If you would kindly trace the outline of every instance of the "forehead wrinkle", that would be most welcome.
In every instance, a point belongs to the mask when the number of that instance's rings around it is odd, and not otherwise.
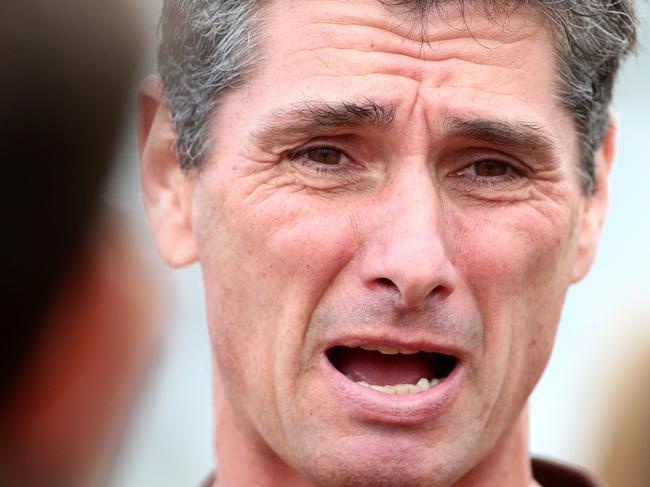
[[[523,26],[507,32],[501,29],[503,35],[494,35],[492,24],[469,33],[465,31],[434,33],[424,49],[421,43],[410,41],[397,34],[378,28],[371,28],[372,32],[368,32],[368,27],[353,23],[345,33],[330,31],[325,27],[306,30],[300,37],[300,43],[281,44],[285,49],[274,50],[267,59],[267,68],[280,67],[286,71],[289,61],[302,69],[324,68],[320,76],[354,75],[379,73],[403,75],[421,81],[433,71],[444,74],[449,68],[440,69],[435,63],[459,61],[479,67],[488,66],[501,70],[529,71],[531,67],[515,65],[509,51],[520,43],[530,42],[543,25],[535,25],[534,29]],[[475,48],[471,48],[468,43],[474,44]]]
[[[471,26],[468,17],[477,16],[484,17],[492,24],[507,27],[511,19],[522,10],[540,11],[533,6],[520,3],[501,2],[501,6],[488,2],[482,5],[478,2],[466,2],[462,0],[448,0],[440,2],[423,2],[422,7],[408,8],[402,8],[398,5],[382,0],[370,0],[363,3],[377,7],[376,11],[365,10],[364,15],[359,15],[355,12],[344,13],[339,9],[328,10],[326,14],[313,14],[313,22],[321,22],[345,26],[352,25],[364,25],[390,31],[404,38],[426,44],[429,33],[427,27],[432,23],[433,19],[438,19],[454,31],[471,31]],[[341,2],[328,2],[333,5]]]
[[[391,54],[415,60],[430,61],[438,61],[456,57],[459,52],[465,49],[464,42],[469,41],[486,51],[478,57],[486,64],[499,64],[492,59],[494,50],[504,46],[513,45],[533,37],[535,31],[528,31],[522,28],[515,31],[504,32],[502,36],[495,37],[491,31],[480,32],[462,31],[445,31],[423,43],[412,40],[394,32],[378,27],[361,24],[349,24],[349,28],[362,30],[361,35],[356,36],[354,44],[349,41],[352,34],[349,30],[343,35],[323,29],[316,31],[312,30],[307,33],[312,39],[303,37],[304,44],[288,55],[305,53],[312,54],[319,51],[330,50],[352,51],[362,54],[376,53],[381,54]],[[319,25],[339,25],[335,23],[322,21]],[[475,51],[473,56],[478,55]]]
[[[457,67],[449,63],[462,63],[466,65],[480,68],[489,67],[510,74],[514,71],[519,72],[527,72],[529,68],[515,65],[509,60],[500,59],[485,53],[463,53],[459,50],[448,49],[444,52],[437,52],[435,56],[429,56],[418,59],[397,50],[381,50],[373,49],[334,47],[321,47],[310,49],[303,49],[297,53],[290,54],[287,58],[296,57],[299,62],[304,58],[318,59],[330,72],[319,73],[318,76],[323,77],[385,75],[396,75],[420,81],[440,74],[455,73]],[[332,53],[337,54],[350,62],[344,64],[340,58],[336,64],[326,61],[323,56]]]
[[[262,146],[270,145],[288,137],[297,138],[303,138],[321,134],[334,133],[337,129],[364,126],[370,126],[385,127],[393,124],[395,117],[395,107],[391,105],[380,104],[373,100],[366,98],[360,101],[345,101],[329,102],[317,100],[311,100],[294,103],[289,107],[279,109],[266,116],[258,129],[253,132],[253,136]]]
[[[531,37],[540,28],[548,27],[546,19],[538,9],[524,4],[492,11],[478,6],[473,1],[469,6],[462,2],[446,1],[427,11],[426,16],[418,15],[414,17],[407,11],[398,12],[400,9],[385,2],[375,0],[367,2],[368,8],[363,17],[354,10],[346,10],[340,2],[325,2],[319,12],[310,12],[306,18],[300,17],[300,23],[294,26],[301,32],[300,37],[306,45],[322,45],[324,41],[333,47],[349,46],[351,28],[364,31],[364,35],[356,36],[356,40],[367,40],[372,50],[376,46],[384,50],[380,45],[405,47],[411,57],[424,59],[427,51],[436,51],[438,42],[453,40],[469,39],[481,46],[490,49],[493,45],[514,43],[526,37]],[[495,35],[495,29],[500,31],[500,35]],[[336,27],[343,27],[344,33]]]

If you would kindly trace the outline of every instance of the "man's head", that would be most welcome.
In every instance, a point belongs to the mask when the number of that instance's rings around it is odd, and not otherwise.
[[[166,3],[160,61],[165,90],[151,82],[144,86],[141,123],[145,200],[160,251],[172,266],[199,260],[203,272],[214,357],[220,463],[229,462],[227,456],[248,457],[261,471],[294,472],[320,484],[465,486],[504,477],[503,467],[526,450],[521,412],[548,359],[567,286],[583,277],[592,263],[607,201],[607,176],[613,154],[614,132],[607,111],[619,58],[634,45],[634,12],[630,3],[560,2],[394,2],[333,0],[316,2],[182,2],[184,7]]]

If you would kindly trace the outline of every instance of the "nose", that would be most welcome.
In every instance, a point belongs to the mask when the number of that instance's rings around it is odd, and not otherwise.
[[[379,206],[364,238],[363,251],[361,259],[361,277],[367,287],[376,292],[393,294],[399,308],[410,309],[419,307],[429,298],[436,296],[443,297],[452,293],[455,288],[454,269],[449,257],[447,241],[454,241],[453,231],[445,226],[444,204],[437,194],[430,176],[420,174],[398,182],[380,198]]]

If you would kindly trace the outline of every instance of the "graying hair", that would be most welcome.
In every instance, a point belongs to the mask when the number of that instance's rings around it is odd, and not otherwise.
[[[253,56],[256,38],[258,34],[257,9],[258,0],[164,0],[160,27],[162,38],[158,52],[159,67],[164,86],[165,98],[173,121],[176,134],[176,150],[183,170],[198,166],[205,158],[209,143],[210,120],[218,101],[218,97],[225,89],[235,87],[244,77],[255,60]]]
[[[261,0],[165,0],[161,21],[162,39],[159,50],[159,65],[167,102],[177,135],[176,149],[183,170],[199,166],[206,157],[209,145],[210,122],[221,93],[242,83],[256,62],[256,43],[260,36]],[[609,123],[609,110],[615,78],[622,59],[635,48],[637,19],[633,0],[480,0],[483,5],[494,8],[494,12],[525,6],[536,8],[547,17],[553,30],[558,68],[557,97],[572,114],[579,138],[580,152],[580,174],[585,190],[590,194],[594,185],[594,154],[602,142]],[[378,0],[387,5],[408,8],[424,29],[431,10],[449,4],[452,0]],[[462,11],[467,0],[453,0]]]

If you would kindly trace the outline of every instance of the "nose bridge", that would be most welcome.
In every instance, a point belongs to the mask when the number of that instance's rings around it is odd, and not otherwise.
[[[401,306],[408,308],[417,307],[432,293],[450,293],[453,289],[450,269],[445,242],[444,205],[427,170],[410,172],[394,182],[381,199],[379,217],[366,236],[366,249],[363,265],[363,278],[367,285],[374,287],[390,288],[399,294]]]
[[[403,249],[403,253],[417,258],[422,262],[433,255],[434,247],[441,246],[440,221],[442,214],[441,202],[429,178],[421,175],[419,178],[413,177],[401,183],[398,190],[392,197],[394,201],[389,202],[386,215],[386,223],[389,223],[387,238],[394,243],[390,246],[394,252]]]

